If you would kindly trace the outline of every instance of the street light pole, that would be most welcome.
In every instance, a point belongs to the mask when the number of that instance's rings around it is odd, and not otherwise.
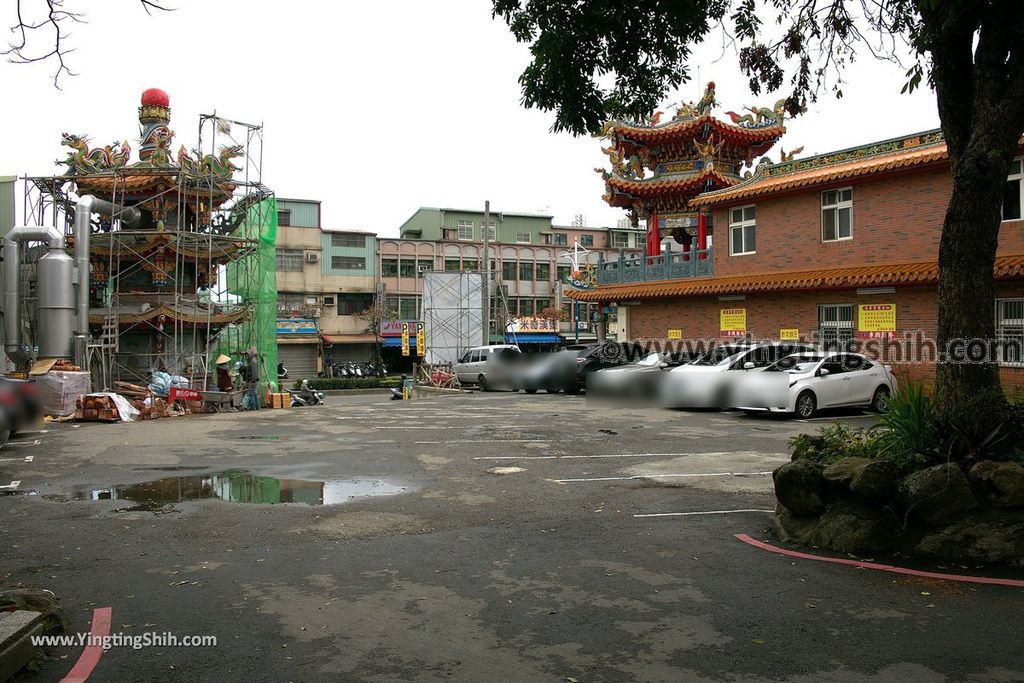
[[[483,228],[483,272],[482,295],[482,319],[483,323],[482,340],[482,345],[487,346],[490,342],[490,296],[489,287],[491,274],[490,270],[489,247],[489,229],[490,217],[489,200],[485,201]]]

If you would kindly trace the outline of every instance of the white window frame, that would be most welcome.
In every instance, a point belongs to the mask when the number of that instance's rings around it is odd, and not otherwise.
[[[457,223],[457,239],[460,241],[473,241],[473,229],[474,225],[472,221],[459,220]],[[468,236],[464,236],[464,230],[468,230]]]
[[[999,365],[1013,367],[1024,367],[1024,298],[998,298],[995,302],[995,319],[996,339],[1000,342],[1008,338],[1015,341],[1017,345],[1016,350],[1013,354],[1018,360],[1004,360],[1003,349],[1000,349]],[[1021,318],[1003,318],[1009,306],[1014,304],[1020,307]]]
[[[729,209],[729,247],[731,256],[751,255],[756,253],[756,206],[751,204],[737,207],[733,207]],[[755,248],[752,250],[746,250],[745,228],[753,228],[754,234]],[[743,247],[744,251],[734,251],[735,240],[733,238],[734,231],[738,229],[743,237]],[[748,220],[742,217],[747,209],[754,209],[754,217]],[[740,211],[741,218],[738,222],[734,220],[734,211]]]
[[[818,342],[823,348],[832,340],[825,337],[834,337],[839,351],[846,352],[854,337],[855,329],[854,315],[855,313],[853,304],[847,303],[835,303],[831,304],[818,304]],[[849,313],[849,320],[840,320],[840,314],[841,310]]]
[[[492,222],[486,226],[481,222],[482,235],[485,228],[487,231],[487,238],[489,242],[496,242],[496,223]]]
[[[521,244],[531,244],[530,233],[528,232],[520,232],[516,231],[516,243]]]
[[[612,232],[611,247],[614,248],[629,248],[629,233]]]
[[[1017,164],[1016,172],[1011,172],[1007,178],[1007,182],[1018,181],[1018,189],[1019,195],[1018,202],[1018,206],[1022,216],[1015,218],[1002,218],[1002,221],[1014,221],[1024,219],[1024,156],[1014,158],[1014,163]]]
[[[821,238],[822,242],[835,242],[849,240],[853,239],[852,194],[852,186],[823,191],[820,196],[821,214]],[[836,237],[829,239],[825,237],[824,230],[825,217],[826,210],[835,213],[835,221]],[[848,209],[850,217],[849,229],[850,233],[848,236],[840,236],[839,212],[843,209]],[[837,193],[837,203],[825,204],[825,197],[829,192],[833,192]],[[843,193],[848,191],[851,197],[847,200],[841,199]]]

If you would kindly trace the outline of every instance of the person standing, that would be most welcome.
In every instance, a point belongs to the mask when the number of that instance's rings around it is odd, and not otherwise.
[[[251,347],[248,352],[248,361],[247,365],[248,369],[249,381],[246,389],[246,393],[249,403],[249,409],[256,410],[260,408],[260,404],[258,388],[259,384],[259,359],[256,347]]]

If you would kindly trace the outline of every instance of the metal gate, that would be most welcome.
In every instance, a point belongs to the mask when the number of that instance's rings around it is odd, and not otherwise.
[[[307,344],[278,344],[278,359],[288,370],[290,379],[299,380],[304,378],[311,379],[317,377],[317,360],[318,346],[315,342]]]

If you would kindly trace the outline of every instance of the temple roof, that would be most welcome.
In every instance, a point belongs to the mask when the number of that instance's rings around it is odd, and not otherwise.
[[[727,175],[720,174],[714,167],[690,173],[661,174],[642,179],[629,179],[616,174],[610,174],[606,181],[607,186],[626,193],[636,197],[652,197],[668,195],[695,194],[701,192],[707,181],[711,180],[718,186],[727,187],[735,184],[737,180]]]
[[[934,130],[908,136],[779,164],[761,165],[753,177],[727,188],[705,193],[691,201],[694,205],[708,207],[760,196],[792,191],[858,177],[942,163],[948,161],[948,153],[941,132]]]
[[[630,142],[651,146],[681,142],[698,138],[704,138],[704,125],[709,126],[718,137],[731,145],[744,148],[750,148],[753,156],[761,155],[771,148],[786,131],[784,126],[773,121],[765,125],[755,126],[743,126],[727,123],[709,114],[693,118],[675,118],[664,124],[653,126],[644,126],[633,123],[620,121],[611,121],[606,124],[605,131],[616,134],[619,142]]]
[[[937,261],[883,264],[827,269],[775,272],[728,277],[695,278],[641,283],[608,285],[589,290],[569,290],[565,293],[572,299],[584,301],[613,301],[791,290],[838,289],[886,285],[932,285],[938,282],[939,269]],[[996,279],[1024,278],[1024,255],[1009,255],[996,257],[993,274]]]
[[[119,325],[134,325],[145,322],[154,322],[162,315],[167,319],[189,324],[208,324],[220,325],[241,321],[247,314],[247,310],[243,309],[227,312],[214,312],[207,308],[188,304],[162,304],[154,307],[145,303],[141,304],[121,304],[112,309]],[[89,324],[99,325],[104,323],[108,310],[107,308],[91,308],[89,312]]]

